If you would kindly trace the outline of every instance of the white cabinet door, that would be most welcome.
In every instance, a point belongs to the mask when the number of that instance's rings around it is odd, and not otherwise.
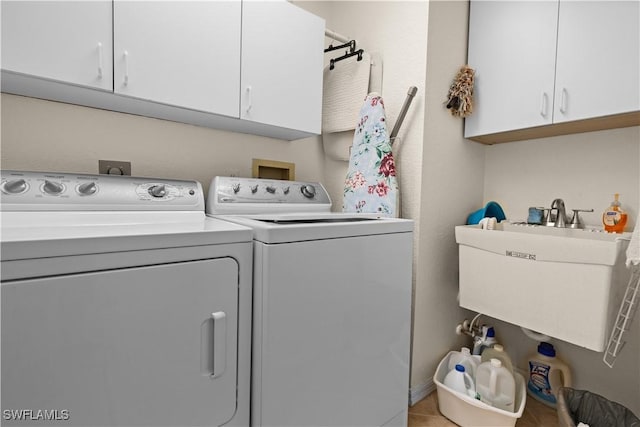
[[[239,117],[241,8],[241,1],[136,1],[114,0],[114,89],[116,93],[175,106],[234,117]]]
[[[640,110],[640,4],[639,0],[625,1],[563,1],[560,4],[558,31],[558,41],[554,121],[555,123],[636,111]]]
[[[113,90],[112,67],[112,1],[10,1],[2,0],[2,69],[9,71],[77,85],[107,90]]]
[[[28,409],[55,411],[62,421],[55,425],[78,426],[219,426],[229,420],[236,410],[238,282],[238,264],[232,257],[197,261],[8,282],[2,283],[2,410]],[[3,420],[3,425],[32,425],[42,423],[30,419],[28,414],[26,419]]]
[[[240,114],[242,119],[250,121],[319,134],[321,129],[323,53],[324,45],[324,20],[283,0],[275,1],[250,1],[243,2],[241,104]]]
[[[558,3],[546,1],[472,1],[470,9],[469,45],[468,64],[476,71],[473,114],[465,120],[465,137],[469,137],[550,124],[552,120]]]

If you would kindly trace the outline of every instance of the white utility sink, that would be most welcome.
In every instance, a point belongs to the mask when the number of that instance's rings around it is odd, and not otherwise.
[[[575,229],[503,223],[495,230],[484,230],[476,225],[455,227],[456,240],[459,246],[460,288],[460,305],[465,308],[599,352],[604,351],[607,339],[629,276],[624,264],[624,254],[632,233],[614,234],[594,229]]]

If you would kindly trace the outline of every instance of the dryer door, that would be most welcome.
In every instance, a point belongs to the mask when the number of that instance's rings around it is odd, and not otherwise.
[[[48,419],[61,420],[64,425],[85,426],[109,425],[186,426],[190,425],[207,426],[220,425],[232,418],[236,408],[237,321],[238,299],[238,265],[232,257],[197,261],[2,283],[2,397],[3,425],[32,425]]]

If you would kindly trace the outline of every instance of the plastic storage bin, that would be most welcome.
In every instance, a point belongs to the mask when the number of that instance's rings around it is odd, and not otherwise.
[[[439,410],[446,417],[455,423],[463,427],[514,427],[517,420],[522,416],[525,407],[526,399],[525,382],[523,376],[518,373],[514,373],[516,384],[515,412],[505,411],[491,406],[471,397],[458,393],[444,385],[443,381],[448,371],[449,358],[456,352],[451,351],[447,354],[438,365],[434,379],[437,389]]]
[[[560,427],[575,427],[581,422],[587,424],[591,427],[640,427],[640,420],[628,409],[622,405],[608,400],[600,395],[587,391],[577,390],[567,387],[561,387],[558,392],[557,412]]]

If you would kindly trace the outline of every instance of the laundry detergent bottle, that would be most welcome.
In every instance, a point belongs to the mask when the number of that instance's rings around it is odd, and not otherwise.
[[[572,379],[569,366],[561,360],[556,357],[556,353],[552,344],[545,342],[541,342],[538,346],[537,352],[529,358],[529,378],[527,386],[527,390],[528,394],[537,400],[555,409],[557,401],[556,397],[560,387],[571,387],[572,383]]]

